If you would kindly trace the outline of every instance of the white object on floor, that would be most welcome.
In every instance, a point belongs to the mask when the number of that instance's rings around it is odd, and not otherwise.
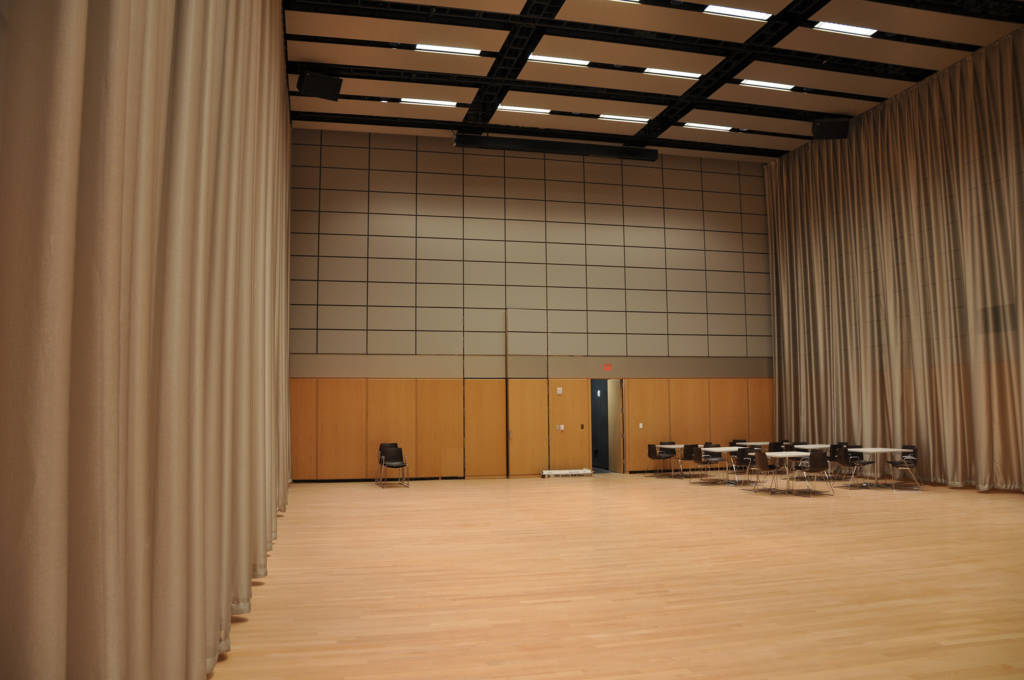
[[[547,477],[579,476],[593,476],[593,470],[585,468],[583,469],[546,470],[542,470],[541,477]]]

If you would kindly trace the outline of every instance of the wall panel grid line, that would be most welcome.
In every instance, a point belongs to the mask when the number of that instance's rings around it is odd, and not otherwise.
[[[771,308],[761,165],[714,159],[665,156],[653,163],[522,153],[440,148],[439,139],[326,131],[293,144],[291,269],[291,345],[293,354],[476,355],[574,356],[767,357],[771,352]],[[508,330],[493,312],[509,310]]]

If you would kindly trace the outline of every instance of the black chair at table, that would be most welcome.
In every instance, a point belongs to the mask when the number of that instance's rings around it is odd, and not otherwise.
[[[830,445],[828,451],[828,459],[832,468],[836,470],[839,466],[838,456],[840,447],[847,446],[847,442],[837,442]]]
[[[786,442],[782,441],[773,441],[769,442],[767,450],[769,452],[781,452],[785,450]]]
[[[653,460],[659,463],[659,466],[663,467],[662,464],[666,461],[675,456],[675,452],[672,450],[661,449],[658,445],[652,444],[648,444],[648,457]],[[662,470],[655,470],[654,474],[657,475],[659,471],[664,471]]]
[[[699,445],[695,444],[686,444],[682,450],[682,453],[679,459],[680,474],[684,476],[689,472],[696,472],[699,477],[704,472],[701,468],[701,453]],[[683,469],[683,461],[691,461],[696,467]]]
[[[795,473],[801,473],[809,491],[814,492],[809,480],[809,475],[824,476],[833,496],[834,490],[829,472],[830,464],[827,451],[823,449],[810,451],[807,459],[802,459],[796,468]]]
[[[754,451],[754,464],[749,468],[748,472],[755,472],[756,476],[753,490],[756,492],[761,481],[761,476],[766,475],[770,477],[772,481],[768,491],[770,493],[775,489],[778,476],[786,471],[783,466],[771,463],[765,452],[758,449]]]
[[[853,489],[853,481],[860,472],[867,466],[874,464],[873,461],[865,461],[862,456],[850,452],[848,448],[861,448],[857,445],[849,446],[843,445],[838,448],[837,459],[841,470],[844,468],[850,470],[850,477],[848,481],[848,486]]]
[[[904,444],[901,459],[897,461],[889,461],[890,466],[892,466],[892,474],[893,490],[896,490],[898,474],[908,473],[913,481],[915,490],[921,490],[921,485],[915,473],[915,469],[919,460],[918,447],[914,445],[910,445]]]
[[[724,463],[724,457],[719,453],[705,451],[706,447],[716,447],[719,445],[711,442],[705,442],[704,448],[698,447],[697,451],[695,455],[695,460],[699,466],[710,472],[712,466],[718,466]],[[712,478],[709,473],[705,479],[708,481],[717,482],[722,480]]]
[[[674,448],[661,448],[668,446],[675,447],[675,441],[661,441],[658,445],[661,450],[663,455],[667,455],[668,467],[670,476],[674,476],[673,462],[678,458],[678,450]]]
[[[749,478],[750,468],[754,461],[754,455],[755,447],[740,447],[739,450],[730,454],[730,460],[735,483],[740,485],[739,472],[741,469],[749,482]]]
[[[409,487],[408,470],[408,466],[401,448],[395,443],[380,444],[379,451],[379,469],[377,479],[377,484],[381,486],[388,481],[394,481],[404,486]],[[400,477],[389,479],[385,477],[385,469],[399,469],[401,473]]]

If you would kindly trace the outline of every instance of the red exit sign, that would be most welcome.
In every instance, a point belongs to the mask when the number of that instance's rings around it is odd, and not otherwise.
[[[610,363],[604,363],[603,366],[603,370],[606,371],[611,371],[612,369],[612,364]]]

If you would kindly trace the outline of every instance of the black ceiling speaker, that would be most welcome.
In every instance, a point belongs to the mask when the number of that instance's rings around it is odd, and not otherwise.
[[[338,101],[342,82],[342,78],[308,71],[300,74],[298,78],[297,87],[299,95],[303,96],[320,98],[333,101]]]
[[[828,119],[818,119],[813,121],[812,126],[812,135],[814,139],[846,139],[848,136],[850,118],[830,118]]]

